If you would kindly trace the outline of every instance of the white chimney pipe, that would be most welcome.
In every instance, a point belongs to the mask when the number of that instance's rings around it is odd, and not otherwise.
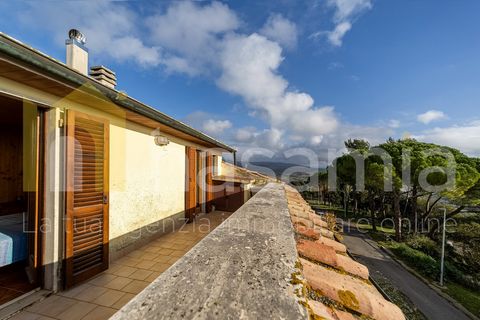
[[[71,29],[69,32],[69,39],[66,40],[66,65],[88,76],[88,50],[85,46],[86,39],[84,35],[79,31],[75,29]]]

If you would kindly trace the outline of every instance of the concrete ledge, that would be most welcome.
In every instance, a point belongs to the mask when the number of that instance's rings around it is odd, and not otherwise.
[[[281,184],[271,183],[266,186],[176,263],[110,319],[194,319],[265,319],[269,318],[286,319],[307,319],[307,310],[300,303],[294,291],[296,287],[290,283],[291,277],[296,270],[297,253],[284,190]]]

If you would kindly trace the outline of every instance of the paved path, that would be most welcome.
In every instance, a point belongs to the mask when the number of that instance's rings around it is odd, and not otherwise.
[[[344,241],[351,254],[363,264],[367,266],[371,273],[378,271],[390,280],[392,284],[405,294],[428,319],[435,320],[439,319],[460,320],[466,320],[471,319],[463,313],[429,287],[415,276],[410,273],[380,249],[373,240],[366,238],[366,236],[353,227],[344,226]]]

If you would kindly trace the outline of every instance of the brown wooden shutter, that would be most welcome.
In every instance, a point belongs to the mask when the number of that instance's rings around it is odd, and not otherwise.
[[[185,217],[187,220],[187,222],[192,222],[195,216],[196,202],[196,169],[197,161],[196,157],[197,153],[195,148],[190,147],[186,147],[186,178],[185,201]]]
[[[66,173],[67,177],[66,208],[66,287],[70,287],[108,268],[108,244],[109,240],[108,225],[108,193],[109,179],[108,175],[109,163],[109,125],[107,120],[69,110],[67,114],[67,154]]]
[[[206,168],[207,166],[206,175],[206,212],[210,212],[212,211],[213,191],[213,179],[212,181],[213,173],[213,156],[211,153],[207,153],[206,162]]]

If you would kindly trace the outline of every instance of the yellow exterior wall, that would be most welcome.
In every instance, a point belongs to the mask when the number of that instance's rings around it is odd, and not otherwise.
[[[55,119],[50,120],[57,124],[61,114],[71,109],[106,119],[110,121],[110,181],[109,236],[111,240],[160,220],[184,212],[185,171],[185,145],[192,146],[198,149],[202,147],[178,138],[166,135],[171,142],[165,147],[155,146],[152,129],[127,121],[122,115],[122,109],[113,104],[100,101],[95,98],[85,98],[83,94],[74,91],[68,96],[62,99],[7,79],[0,77],[0,86],[4,91],[60,110]],[[61,172],[65,169],[57,164],[55,171]],[[117,115],[101,111],[107,109],[113,110]]]
[[[185,146],[171,141],[167,146],[162,147],[155,145],[153,137],[148,134],[139,126],[132,128],[127,128],[111,125],[110,130],[110,240],[184,211],[185,169]]]

